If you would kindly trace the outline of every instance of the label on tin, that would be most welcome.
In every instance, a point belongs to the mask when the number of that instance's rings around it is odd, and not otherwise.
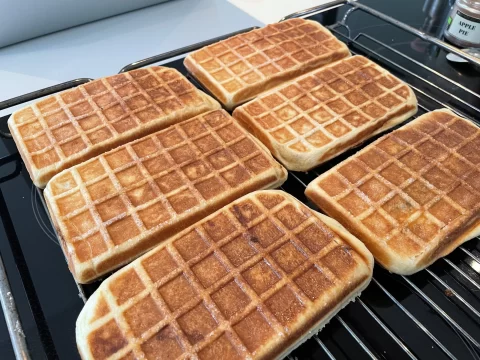
[[[480,44],[480,20],[473,17],[467,15],[457,10],[456,14],[452,15],[448,20],[448,26],[447,30],[449,34],[457,38],[471,43]]]

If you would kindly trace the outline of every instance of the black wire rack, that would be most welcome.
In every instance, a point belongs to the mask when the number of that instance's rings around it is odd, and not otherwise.
[[[412,276],[393,275],[376,264],[372,282],[359,298],[340,312],[325,329],[287,356],[288,360],[301,359],[381,359],[386,358],[401,359],[433,358],[444,359],[480,359],[480,238],[476,238],[460,246],[448,256],[439,260],[426,269]],[[324,5],[305,10],[288,16],[283,19],[300,17],[318,20],[320,15],[340,7],[344,12],[342,19],[328,27],[337,37],[348,45],[352,53],[367,56],[409,84],[417,95],[419,111],[411,120],[427,112],[440,108],[448,108],[479,125],[480,111],[480,95],[422,62],[411,57],[371,35],[361,31],[353,36],[348,21],[354,12],[363,12],[417,37],[434,47],[455,53],[472,63],[480,64],[478,60],[442,41],[411,27],[353,0],[337,0]],[[0,256],[0,297],[16,356],[20,359],[29,359],[26,343],[7,279]],[[129,64],[119,71],[123,72],[154,64],[175,67],[184,74],[199,88],[207,92],[183,67],[183,57],[190,52],[228,37],[255,29],[250,28]],[[358,148],[349,151],[308,173],[289,172],[289,178],[281,188],[315,209],[304,195],[305,186],[323,172],[356,152]],[[0,110],[90,81],[90,79],[79,79],[42,90],[0,103]],[[85,301],[99,285],[99,281],[88,285],[77,284],[81,298]],[[12,162],[21,162],[17,153],[0,159],[0,166]],[[32,307],[36,306],[35,294],[33,289],[28,295]],[[27,290],[29,281],[28,273],[21,278]],[[8,131],[2,130],[0,136],[9,137]],[[41,190],[37,189],[39,197],[43,201]],[[364,145],[373,141],[378,137],[368,140]]]

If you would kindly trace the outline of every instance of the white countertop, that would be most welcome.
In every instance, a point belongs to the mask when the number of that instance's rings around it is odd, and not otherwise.
[[[116,73],[125,65],[141,59],[248,27],[275,21],[294,11],[304,9],[325,2],[325,0],[177,0],[169,2],[87,24],[37,38],[0,49],[0,100],[6,99],[72,79],[82,77],[96,78]]]

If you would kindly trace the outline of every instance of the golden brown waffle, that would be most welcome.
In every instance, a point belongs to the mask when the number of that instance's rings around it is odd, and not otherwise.
[[[120,147],[60,173],[49,182],[44,192],[47,204],[72,272],[79,283],[88,282],[130,261],[164,240],[235,199],[253,190],[280,186],[286,180],[287,172],[271,156],[267,150],[223,110],[215,110]]]
[[[245,196],[165,242],[107,279],[90,298],[78,318],[76,329],[77,345],[83,360],[100,359],[267,359],[281,358],[318,331],[343,307],[357,296],[369,283],[373,268],[373,258],[364,245],[334,220],[310,210],[293,197],[281,191],[258,191]]]
[[[261,29],[254,30],[219,42],[192,53],[187,56],[184,62],[185,66],[213,95],[229,109],[233,109],[237,105],[252,99],[259,94],[295,77],[319,67],[350,55],[349,51],[346,45],[339,41],[325,28],[317,22],[303,19],[292,19],[279,23],[269,25]]]
[[[43,188],[54,175],[65,169],[125,143],[207,111],[220,108],[217,102],[197,89],[175,69],[156,66],[99,79],[73,89],[53,95],[13,113],[7,123],[32,180],[36,186]]]
[[[448,110],[444,109],[426,114],[397,130],[381,138],[319,177],[307,187],[306,195],[328,214],[335,218],[366,244],[379,263],[392,272],[403,274],[411,274],[426,267],[439,258],[448,254],[465,241],[479,235],[480,229],[480,129],[470,121],[460,118]]]
[[[295,79],[264,94],[235,110],[234,117],[243,122],[247,128],[268,147],[274,156],[290,170],[307,171],[336,156],[377,133],[397,125],[417,112],[417,104],[415,94],[408,86],[371,61],[361,56],[356,56],[340,60],[319,70]]]

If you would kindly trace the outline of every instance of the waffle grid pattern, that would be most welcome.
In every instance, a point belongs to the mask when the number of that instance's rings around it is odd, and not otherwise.
[[[160,67],[150,67],[96,80],[71,90],[56,94],[29,106],[15,113],[13,119],[21,139],[15,141],[21,141],[35,167],[41,169],[60,162],[97,144],[103,143],[124,133],[144,127],[148,123],[169,115],[174,112],[184,111],[188,107],[202,105],[205,101],[196,89],[177,70]]]
[[[363,260],[307,209],[295,200],[269,193],[250,197],[218,212],[208,220],[196,225],[168,244],[145,255],[106,283],[100,292],[97,311],[91,320],[88,340],[95,358],[125,359],[129,358],[164,359],[185,358],[196,354],[201,359],[214,359],[221,354],[225,358],[254,358],[262,352],[261,346],[272,340],[278,342],[291,335],[296,329],[296,322],[314,306],[327,307],[336,299],[331,293],[349,281],[356,282],[362,275],[362,271],[355,271]],[[119,351],[95,347],[96,339],[117,340],[105,338],[105,334],[121,336],[134,333],[131,342],[123,341]],[[123,286],[128,283],[128,293],[122,292]]]
[[[404,127],[380,139],[322,176],[317,185],[326,192],[327,201],[338,205],[348,212],[348,221],[355,222],[374,234],[375,242],[380,242],[402,256],[418,256],[437,246],[439,241],[447,235],[462,226],[477,213],[480,206],[480,174],[479,170],[480,156],[480,130],[470,122],[445,111],[436,111],[422,116]]]
[[[205,207],[205,202],[221,194],[225,194],[246,182],[258,181],[262,173],[272,169],[274,162],[225,111],[218,110],[197,117],[126,145],[97,157],[86,163],[74,167],[52,179],[48,186],[51,195],[49,201],[54,204],[55,212],[66,241],[71,245],[80,262],[92,261],[98,256],[143,233],[157,230],[170,222]]]
[[[191,54],[201,68],[217,81],[227,92],[232,94],[251,85],[267,80],[276,74],[301,67],[317,58],[326,58],[334,56],[339,50],[343,50],[345,46],[341,43],[327,30],[317,23],[300,19],[292,19],[239,35],[206,47]]]
[[[411,92],[405,84],[371,61],[360,56],[345,59],[299,78],[266,94],[239,108],[247,112],[254,123],[267,133],[274,142],[297,152],[309,152],[332,145],[336,140],[354,136],[359,128],[366,127],[399,110],[411,96]]]

